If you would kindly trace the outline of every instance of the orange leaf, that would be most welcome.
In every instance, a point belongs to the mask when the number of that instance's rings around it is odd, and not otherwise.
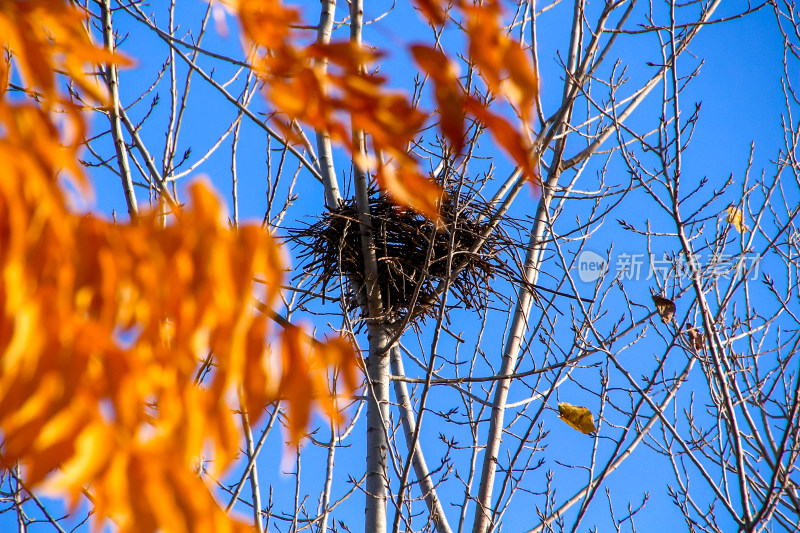
[[[289,404],[288,428],[291,443],[297,445],[302,437],[308,424],[312,403],[317,403],[334,422],[341,421],[341,416],[335,396],[328,389],[328,368],[332,367],[343,373],[345,384],[349,391],[354,391],[356,384],[355,378],[356,358],[352,345],[343,339],[335,338],[326,342],[318,342],[296,326],[287,325],[282,334],[282,360],[283,364],[280,394]]]
[[[350,40],[340,41],[342,40],[323,44],[314,44],[307,48],[305,52],[310,58],[317,59],[326,59],[332,63],[343,68],[344,72],[350,75],[357,74],[364,68],[384,55],[379,52]]]
[[[473,98],[468,98],[466,102],[466,109],[488,128],[498,145],[505,149],[510,156],[521,169],[523,173],[535,186],[541,182],[536,169],[537,161],[527,140],[520,132],[515,129],[503,118],[491,112],[478,101]]]
[[[461,7],[466,17],[466,32],[469,37],[469,56],[478,68],[492,91],[499,92],[500,88],[500,73],[503,67],[504,50],[507,46],[508,40],[498,24],[499,8],[496,2],[486,2],[481,5]]]
[[[357,385],[355,371],[358,366],[353,345],[342,337],[334,337],[321,343],[315,343],[315,352],[319,362],[325,366],[334,368],[337,372],[341,372],[348,395],[355,391]],[[327,398],[321,398],[321,405],[327,416],[337,423],[341,422],[342,417],[335,389],[327,394]],[[326,373],[318,372],[316,373],[320,396],[328,390]]]
[[[356,368],[358,368],[358,360],[352,343],[343,337],[337,336],[326,340],[321,349],[324,355],[323,360],[326,365],[336,367],[341,369],[347,389],[351,392],[355,391],[357,386],[356,375]]]
[[[414,0],[418,10],[420,10],[428,21],[432,24],[436,25],[440,25],[444,23],[446,19],[444,10],[440,4],[439,0]]]
[[[60,466],[51,487],[76,499],[91,485],[99,522],[112,515],[122,531],[247,531],[245,526],[228,518],[193,469],[195,460],[204,451],[215,452],[212,463],[221,471],[239,451],[239,434],[229,405],[241,383],[253,423],[278,393],[277,381],[265,363],[268,332],[265,316],[253,314],[253,276],[261,276],[267,286],[257,291],[271,305],[280,293],[283,260],[275,240],[257,225],[228,230],[217,195],[201,183],[190,186],[188,207],[165,226],[158,214],[142,214],[137,225],[113,224],[92,215],[71,214],[58,178],[66,174],[79,181],[83,175],[75,155],[86,134],[80,108],[58,98],[54,68],[64,71],[81,88],[98,99],[103,96],[86,64],[120,62],[120,58],[92,45],[83,27],[83,15],[60,0],[7,0],[0,10],[0,34],[23,81],[46,96],[43,105],[12,105],[0,99],[0,277],[0,432],[3,436],[2,466],[20,462],[28,482],[38,482]],[[335,340],[313,357],[307,353],[309,339],[289,339],[287,391],[296,395],[309,390],[334,417],[335,399],[329,394],[325,377],[328,361],[341,366],[347,386],[353,387],[352,356]],[[276,2],[242,1],[256,18],[249,27],[254,37],[267,43],[283,40],[280,25],[293,17]],[[315,112],[317,119],[334,125],[333,106],[326,99]],[[212,362],[202,388],[195,385],[199,356]],[[306,412],[292,428],[298,435],[308,417],[308,397],[292,402]],[[11,63],[0,61],[0,97],[5,90]],[[59,130],[51,120],[55,109],[69,118],[69,127]]]
[[[298,10],[284,7],[279,0],[237,0],[236,10],[238,10],[243,32],[249,40],[267,49],[273,49],[281,47],[289,35],[290,25],[295,23],[300,19]]]
[[[109,64],[114,63],[121,64],[130,63],[123,57],[93,45],[83,26],[85,19],[84,13],[65,2],[57,0],[6,0],[0,13],[0,35],[4,44],[12,53],[12,61],[18,66],[22,78],[28,89],[44,94],[44,105],[51,108],[57,101],[55,71],[64,71],[72,77],[76,84],[97,101],[105,100],[104,90],[94,75],[84,66],[92,63]],[[7,73],[8,66],[2,68]]]
[[[527,122],[538,92],[538,79],[532,68],[519,43],[509,38],[499,23],[500,7],[496,1],[488,1],[481,5],[461,7],[467,17],[466,30],[469,37],[469,59],[475,63],[492,93],[504,94],[512,105],[517,107],[523,122]]]
[[[411,51],[417,64],[433,79],[435,86],[435,95],[440,115],[440,128],[443,134],[450,142],[456,154],[460,152],[464,145],[465,123],[464,109],[465,97],[464,91],[459,83],[455,66],[443,53],[435,49],[422,45],[415,45],[411,47]]]
[[[302,436],[309,420],[313,389],[308,363],[310,348],[306,342],[304,333],[298,328],[290,325],[283,330],[281,347],[283,366],[282,371],[283,375],[279,392],[289,403],[289,434],[291,443],[296,445]]]
[[[514,42],[509,44],[505,51],[504,64],[509,73],[509,77],[504,85],[506,94],[511,102],[518,107],[523,123],[527,123],[531,110],[535,104],[539,89],[538,78],[533,71],[528,62],[528,58],[518,44]]]
[[[393,201],[401,205],[406,205],[430,218],[438,227],[442,223],[438,210],[439,203],[444,193],[441,187],[419,172],[415,168],[403,165],[398,168],[391,165],[381,165],[378,169],[376,175],[379,186],[389,193]]]

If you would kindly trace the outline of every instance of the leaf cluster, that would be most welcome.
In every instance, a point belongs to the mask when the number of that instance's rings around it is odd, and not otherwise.
[[[289,438],[296,443],[304,433],[311,405],[318,401],[333,420],[341,419],[328,374],[331,365],[341,369],[349,392],[357,386],[353,346],[341,338],[322,343],[290,324],[275,332],[270,321],[280,291],[284,261],[277,242],[256,223],[228,229],[216,194],[202,181],[188,187],[188,207],[159,205],[156,212],[119,225],[92,214],[80,215],[71,212],[61,177],[69,174],[83,196],[91,192],[77,161],[77,153],[86,133],[80,107],[57,90],[56,71],[61,71],[93,99],[105,105],[106,95],[85,67],[93,63],[118,64],[121,58],[93,44],[84,28],[84,14],[60,0],[5,1],[0,12],[0,34],[8,60],[0,63],[0,260],[0,468],[20,467],[25,487],[45,485],[57,494],[66,495],[74,505],[85,494],[93,501],[98,521],[111,517],[122,531],[246,531],[250,528],[225,514],[198,473],[202,458],[210,458],[215,471],[224,470],[238,454],[241,432],[233,413],[244,410],[256,424],[268,402],[289,399]],[[19,68],[24,92],[37,98],[12,103],[8,89],[13,67]],[[212,369],[200,387],[198,365]],[[64,111],[66,127],[59,127],[54,111]]]

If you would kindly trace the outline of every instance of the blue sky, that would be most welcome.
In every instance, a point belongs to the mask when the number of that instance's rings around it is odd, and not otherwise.
[[[692,144],[685,154],[683,173],[685,184],[709,178],[708,190],[719,186],[733,174],[736,185],[715,203],[721,211],[736,198],[753,143],[753,172],[769,171],[782,140],[781,48],[772,12],[764,9],[750,16],[704,29],[678,64],[684,75],[703,62],[699,75],[681,96],[682,108],[690,113],[696,103],[701,106]],[[650,499],[637,520],[648,531],[686,528],[667,495],[666,484],[672,475],[665,462],[643,446],[605,484],[579,530],[584,531],[597,522],[600,532],[609,527],[604,490],[608,488],[620,514],[626,502],[636,506],[646,490]],[[541,491],[544,470],[555,468],[556,501],[567,499],[586,474],[581,468],[558,468],[558,464],[588,464],[594,441],[557,420],[554,395],[542,419],[548,432],[545,465],[526,479],[525,491]],[[416,70],[402,51],[402,44],[430,38],[416,14],[402,1],[389,16],[365,27],[364,41],[382,47],[389,55],[380,68],[395,88],[410,91]],[[244,120],[237,164],[239,175],[239,209],[242,220],[261,222],[265,210],[267,142],[265,132]],[[197,155],[214,142],[235,114],[216,89],[194,76],[178,154],[190,146]],[[137,59],[137,68],[121,72],[122,103],[131,104],[152,82],[166,55],[165,43],[120,12],[115,20],[118,30],[129,35],[121,50]],[[563,1],[543,16],[539,36],[543,109],[545,117],[553,113],[561,98],[562,72],[556,55],[566,49],[572,5]],[[593,235],[587,248],[603,256],[613,266],[620,253],[644,253],[644,243],[623,231],[615,219],[620,217],[633,224],[669,225],[669,221],[651,204],[631,198]],[[263,487],[272,483],[275,506],[290,505],[294,495],[293,460],[284,452],[280,440],[272,438],[258,462]],[[615,48],[625,64],[632,88],[654,70],[644,63],[659,58],[656,35],[621,36]],[[160,158],[170,84],[163,80],[154,92],[129,112],[136,121],[144,117],[154,93],[161,100],[142,132],[155,157]],[[300,171],[297,184],[298,202],[289,214],[291,227],[321,212],[322,188],[314,179]],[[93,172],[97,212],[125,214],[124,199],[118,180],[107,172]],[[454,313],[450,327],[468,341],[460,347],[446,335],[438,350],[469,360],[478,334],[473,313]],[[230,205],[230,141],[226,141],[195,174],[208,176]],[[585,383],[566,382],[557,392],[558,398],[596,408],[599,400],[579,387],[595,388],[606,362],[595,359],[598,366],[580,371]],[[323,475],[324,451],[309,445],[301,469],[302,487],[314,497]],[[534,524],[532,506],[538,499],[521,495],[503,520],[503,531],[522,531]],[[364,455],[361,437],[350,438],[350,447],[336,452],[339,474],[360,472]],[[241,54],[234,19],[228,19],[230,35],[223,38],[211,30],[202,45],[219,53]],[[660,107],[658,89],[629,121],[637,131],[656,123]],[[182,28],[196,27],[206,5],[198,0],[186,0],[177,6]],[[338,512],[357,531],[363,518],[363,497],[355,494]],[[496,175],[501,179],[510,173],[512,166],[486,138],[479,149],[494,164]],[[641,356],[641,373],[647,373],[660,348],[646,343],[620,356],[628,361]],[[422,436],[423,447],[433,459],[444,451],[433,416]],[[638,280],[625,286],[637,304],[648,305],[652,282]],[[486,331],[482,346],[500,348],[504,322],[495,320]],[[606,180],[622,185],[630,181],[626,168],[616,160],[606,170]],[[458,394],[438,390],[433,409],[445,410],[458,405]],[[460,501],[460,485],[452,476],[440,487],[446,501]],[[364,19],[371,20],[390,8],[390,1],[368,2]],[[513,209],[515,216],[533,215],[536,199],[531,193]],[[577,186],[596,184],[600,166],[590,164]],[[742,9],[744,2],[726,2],[716,16],[722,17]],[[340,175],[350,173],[345,153],[337,152],[336,167]],[[348,491],[348,479],[336,477],[333,499]],[[215,79],[224,80],[234,69],[215,63]],[[309,7],[309,23],[317,16],[318,2],[298,2],[302,8]],[[526,397],[530,391],[513,387],[510,402]],[[601,457],[614,442],[601,437],[598,448]],[[0,514],[0,531],[12,526],[11,516]],[[541,281],[552,288],[560,281],[544,272]],[[570,338],[568,314],[560,318],[566,339]],[[614,321],[620,312],[598,319],[600,325]],[[446,33],[446,42],[459,46],[459,36]],[[96,116],[92,125],[98,132],[107,126]],[[431,332],[424,330],[422,346],[430,347]],[[163,6],[153,4],[160,20],[166,20]],[[579,285],[578,289],[591,296],[592,284]],[[316,321],[320,334],[328,330],[325,320]],[[620,428],[609,428],[603,437],[619,435]],[[420,374],[420,370],[407,361],[406,372]],[[333,35],[345,38],[348,29],[342,26]],[[253,110],[266,110],[258,95]],[[355,433],[360,436],[364,432],[363,414]],[[458,511],[449,507],[451,524],[457,519]],[[231,93],[238,96],[240,82],[231,85]],[[337,7],[337,20],[344,18],[344,6]],[[568,144],[568,156],[576,151],[577,145]],[[680,397],[677,405],[685,408],[688,399]],[[463,438],[464,434],[453,430],[453,437]],[[656,255],[672,250],[655,248]],[[200,65],[211,66],[212,62],[201,59]],[[679,358],[671,370],[681,367]],[[315,500],[307,506],[316,510]],[[178,183],[179,192],[187,181]],[[431,109],[428,97],[422,100]],[[476,375],[486,375],[487,367]],[[327,439],[323,430],[318,438]]]

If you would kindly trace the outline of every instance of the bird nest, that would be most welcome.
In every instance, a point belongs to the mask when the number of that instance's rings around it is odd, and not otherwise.
[[[450,193],[441,203],[440,214],[445,230],[439,229],[427,218],[396,206],[385,195],[373,192],[370,196],[370,217],[378,269],[378,282],[387,321],[398,320],[412,312],[415,317],[433,316],[437,310],[436,289],[451,271],[459,270],[450,280],[450,306],[469,308],[484,307],[493,291],[490,280],[498,275],[508,279],[507,267],[497,256],[511,243],[509,238],[495,229],[477,252],[470,251],[489,224],[480,216],[490,211],[488,205],[480,200],[457,206],[453,198],[458,196]],[[342,203],[338,209],[324,213],[312,224],[292,231],[291,239],[302,248],[299,256],[305,274],[315,279],[315,286],[324,296],[339,287],[340,280],[362,288],[365,280],[361,235],[357,208],[353,199]]]

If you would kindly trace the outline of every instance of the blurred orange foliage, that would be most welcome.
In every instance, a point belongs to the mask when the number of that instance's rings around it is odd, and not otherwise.
[[[403,94],[386,89],[384,77],[369,73],[369,68],[382,57],[382,53],[351,41],[339,41],[324,45],[314,44],[302,47],[294,43],[288,31],[288,24],[301,20],[297,10],[283,5],[280,0],[227,0],[227,4],[239,12],[244,36],[249,43],[259,45],[264,52],[255,60],[266,82],[265,97],[289,120],[282,124],[288,139],[293,139],[291,121],[304,122],[319,131],[325,131],[353,154],[354,164],[374,174],[379,186],[388,192],[398,204],[410,207],[434,220],[438,220],[438,204],[444,191],[423,173],[418,161],[408,153],[428,117]],[[534,184],[538,184],[537,157],[526,129],[538,94],[538,79],[518,42],[508,37],[500,24],[500,6],[496,0],[488,0],[479,5],[460,0],[454,3],[465,17],[464,27],[469,40],[469,58],[478,68],[491,93],[504,95],[519,115],[521,127],[515,127],[503,116],[490,110],[462,86],[453,63],[441,50],[419,45],[410,47],[415,61],[432,79],[440,117],[439,129],[457,154],[464,146],[465,116],[470,115],[485,125],[498,143]],[[417,7],[432,24],[443,24],[450,3],[442,0],[415,0]],[[365,156],[354,135],[360,130],[371,140],[376,157]],[[388,164],[381,161],[384,154],[390,157]],[[334,68],[322,69],[322,63]]]
[[[268,308],[277,301],[283,270],[281,251],[274,239],[257,224],[227,229],[217,197],[202,181],[190,186],[188,208],[174,213],[174,220],[165,226],[156,216],[144,215],[133,224],[115,224],[92,215],[79,216],[70,211],[59,178],[71,178],[82,192],[90,191],[76,157],[86,128],[78,107],[58,93],[56,70],[68,76],[92,101],[103,102],[106,94],[83,67],[122,59],[94,46],[83,28],[84,15],[61,0],[3,0],[0,9],[0,38],[10,53],[0,65],[0,170],[0,368],[0,467],[21,464],[26,487],[42,483],[76,503],[82,494],[90,496],[96,507],[97,526],[110,517],[122,531],[249,531],[250,527],[226,516],[196,470],[202,456],[213,458],[214,472],[224,469],[238,455],[240,436],[233,410],[246,410],[255,424],[268,403],[283,399],[290,402],[290,437],[295,443],[302,437],[312,403],[319,402],[330,416],[341,417],[329,388],[328,365],[337,365],[350,392],[357,386],[353,345],[339,338],[321,344],[291,326],[275,335],[265,314],[254,311],[254,296]],[[12,104],[7,91],[12,69],[17,68],[26,92],[38,98]],[[199,360],[213,356],[213,370],[201,388],[195,381]],[[272,356],[268,342],[282,337],[282,348]],[[67,119],[56,126],[56,112]],[[255,275],[264,283],[253,286]]]

